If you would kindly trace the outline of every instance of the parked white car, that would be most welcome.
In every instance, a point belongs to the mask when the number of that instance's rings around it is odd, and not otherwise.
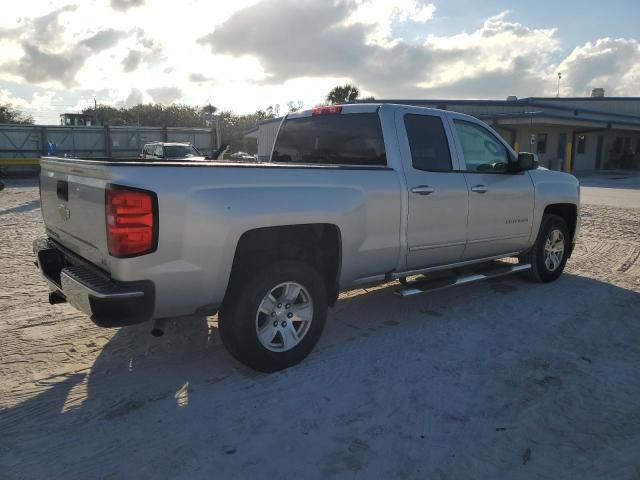
[[[164,142],[156,142],[152,143],[148,143],[144,145],[140,158],[148,160],[205,160],[205,158],[192,144],[188,143]]]

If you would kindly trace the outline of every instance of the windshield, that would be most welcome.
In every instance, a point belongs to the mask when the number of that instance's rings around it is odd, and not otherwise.
[[[164,147],[165,151],[165,158],[187,158],[199,156],[202,156],[200,152],[194,147],[190,145],[168,145]]]

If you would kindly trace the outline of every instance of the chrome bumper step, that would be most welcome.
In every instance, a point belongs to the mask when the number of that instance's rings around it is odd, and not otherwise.
[[[416,281],[409,283],[394,291],[394,293],[401,297],[407,297],[461,285],[473,283],[525,271],[531,269],[531,264],[497,264],[476,272],[471,271],[457,276],[453,275],[450,276]]]

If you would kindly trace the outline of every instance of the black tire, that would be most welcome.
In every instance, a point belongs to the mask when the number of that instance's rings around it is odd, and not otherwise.
[[[534,281],[545,283],[551,282],[557,280],[564,270],[568,257],[571,246],[571,239],[566,222],[562,217],[554,214],[546,214],[543,217],[536,241],[532,248],[519,256],[520,263],[529,263],[533,267],[525,274],[528,278]],[[559,231],[562,235],[564,239],[564,252],[559,264],[554,268],[550,268],[545,261],[545,245],[550,233],[555,230]]]
[[[284,369],[300,363],[310,353],[317,343],[325,326],[328,307],[327,293],[323,280],[316,270],[307,263],[291,260],[283,260],[261,268],[255,274],[247,273],[242,279],[238,278],[230,285],[230,291],[219,313],[219,329],[222,341],[231,355],[249,367],[262,372],[272,372]],[[256,329],[256,316],[262,300],[275,286],[287,282],[295,282],[303,286],[310,296],[313,304],[313,311],[311,323],[306,333],[299,343],[289,350],[277,352],[265,348],[260,341]]]

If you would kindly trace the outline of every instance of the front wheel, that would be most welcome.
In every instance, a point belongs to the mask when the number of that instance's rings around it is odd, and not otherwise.
[[[532,267],[529,273],[529,277],[533,280],[546,283],[556,280],[562,273],[567,262],[571,239],[565,220],[559,216],[554,214],[550,214],[543,217],[537,239],[535,243],[531,249],[519,257],[520,263],[530,263]]]
[[[219,317],[219,325],[222,341],[230,353],[241,362],[258,371],[271,372],[287,368],[301,362],[311,351],[318,341],[324,328],[328,306],[326,290],[322,279],[316,270],[306,263],[286,260],[264,267],[252,276],[248,271],[246,277],[230,285],[231,291],[221,309]]]

